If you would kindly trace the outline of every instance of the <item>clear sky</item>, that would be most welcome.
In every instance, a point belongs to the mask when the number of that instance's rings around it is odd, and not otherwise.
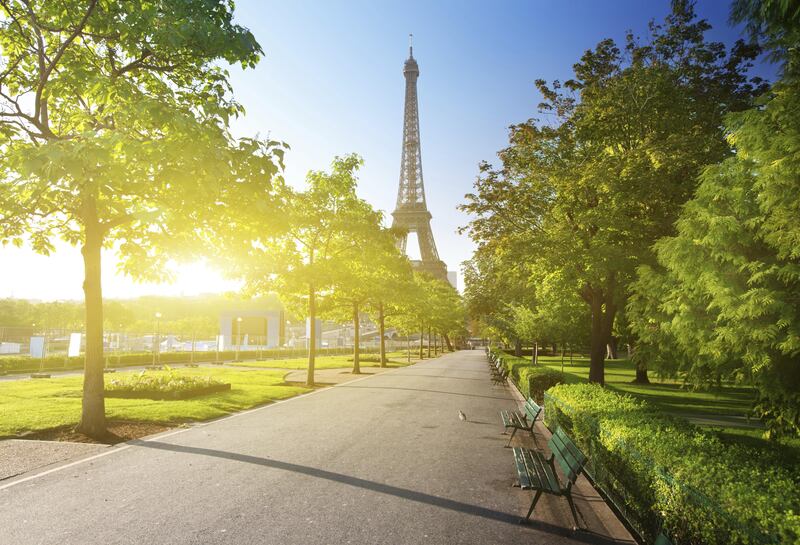
[[[235,97],[246,107],[247,115],[236,122],[234,131],[240,135],[258,134],[287,142],[292,148],[287,157],[286,180],[301,187],[308,169],[326,169],[335,155],[357,152],[366,160],[359,180],[359,194],[389,216],[396,201],[401,147],[404,83],[401,67],[408,54],[408,33],[414,33],[414,50],[421,72],[418,84],[424,182],[438,251],[450,270],[460,269],[460,263],[471,256],[472,243],[455,231],[469,219],[455,209],[471,189],[480,160],[495,161],[497,151],[505,147],[508,126],[535,116],[539,97],[532,82],[537,78],[565,80],[571,76],[571,66],[588,49],[607,36],[621,41],[629,28],[642,37],[650,19],[663,20],[669,9],[669,0],[472,1],[292,1],[236,0],[237,21],[251,29],[266,53],[255,70],[231,69]],[[46,299],[81,298],[82,266],[78,249],[65,247],[49,258],[35,256],[28,250],[0,249],[0,295]],[[105,256],[104,294],[109,297],[225,291],[233,286],[200,264],[183,271],[175,285],[140,285],[114,274],[114,256]],[[742,32],[728,25],[728,0],[699,1],[696,11],[714,25],[708,37],[731,44]],[[758,72],[770,77],[770,67],[760,67]]]

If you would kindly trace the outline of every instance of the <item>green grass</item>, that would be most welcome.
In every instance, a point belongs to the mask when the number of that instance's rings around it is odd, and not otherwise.
[[[250,362],[240,362],[225,364],[231,367],[240,367],[274,369],[287,369],[298,370],[307,368],[308,361],[306,357],[276,360],[266,360]],[[318,356],[315,360],[315,369],[353,368],[352,355],[326,356]],[[389,352],[387,356],[389,367],[395,367],[408,365],[405,352]],[[378,356],[373,354],[361,355],[360,367],[379,367]],[[416,361],[416,356],[412,352],[411,359],[412,363]]]
[[[112,419],[166,423],[176,423],[211,419],[273,401],[287,398],[309,391],[305,387],[284,384],[283,380],[285,373],[281,371],[239,371],[223,368],[203,368],[199,369],[180,369],[175,372],[189,376],[209,376],[232,385],[230,391],[176,401],[158,401],[143,399],[106,399],[107,418]],[[0,383],[0,437],[70,425],[78,424],[81,408],[82,377],[77,376],[43,380],[25,379]],[[117,377],[123,377],[129,373],[118,373]]]
[[[635,377],[635,369],[631,361],[623,359],[605,361],[605,382],[607,388],[643,399],[666,412],[682,416],[711,417],[716,415],[746,417],[750,415],[755,398],[755,391],[751,388],[727,385],[717,388],[697,390],[683,386],[680,381],[659,378],[650,373],[650,385],[631,384]],[[722,440],[761,449],[771,449],[788,461],[800,463],[800,438],[786,438],[778,443],[765,440],[761,437],[763,430],[714,425],[706,425],[698,423],[700,427],[710,428],[718,432]],[[589,359],[585,357],[574,357],[571,366],[568,355],[564,362],[564,376],[567,383],[588,382]],[[561,371],[561,356],[539,356],[539,364]],[[530,358],[518,358],[508,355],[514,361],[530,363]]]

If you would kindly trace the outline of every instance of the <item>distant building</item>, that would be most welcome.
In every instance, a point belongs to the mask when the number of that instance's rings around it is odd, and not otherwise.
[[[268,348],[276,348],[285,345],[285,318],[283,310],[244,310],[240,311],[227,311],[220,314],[220,334],[223,338],[222,349],[231,350],[237,346],[252,345]]]
[[[447,279],[448,281],[454,289],[458,290],[457,279],[457,271],[447,271]]]

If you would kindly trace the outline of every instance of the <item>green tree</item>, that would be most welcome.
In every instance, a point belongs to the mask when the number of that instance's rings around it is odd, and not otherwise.
[[[66,0],[62,2],[38,1],[3,1],[0,35],[3,65],[0,75],[0,129],[4,137],[1,167],[8,210],[0,214],[17,218],[10,226],[3,224],[1,238],[20,245],[26,237],[36,252],[49,253],[56,237],[81,247],[85,270],[86,356],[82,417],[78,429],[94,437],[105,434],[103,367],[103,324],[100,259],[102,248],[113,248],[121,258],[121,270],[137,278],[156,279],[165,278],[164,262],[213,237],[209,229],[224,223],[225,214],[269,194],[272,175],[277,171],[272,145],[253,140],[233,141],[228,131],[229,120],[243,111],[231,98],[227,73],[219,61],[253,67],[262,51],[250,32],[232,22],[232,6],[228,1],[182,0],[136,3]],[[18,226],[24,221],[25,235]]]
[[[650,24],[650,40],[642,41],[630,33],[621,48],[612,40],[603,40],[574,66],[575,78],[563,84],[536,82],[544,99],[539,111],[554,117],[549,125],[533,120],[511,127],[510,146],[500,153],[503,167],[497,171],[484,164],[474,192],[463,209],[477,216],[468,229],[475,240],[507,247],[512,255],[532,263],[532,270],[547,273],[555,270],[590,310],[590,382],[604,383],[604,361],[618,310],[623,307],[637,266],[654,260],[650,246],[661,236],[671,233],[680,205],[692,195],[697,174],[704,165],[720,160],[730,153],[721,127],[724,114],[749,107],[755,89],[744,74],[758,48],[739,42],[728,52],[723,44],[705,41],[708,22],[696,19],[691,3],[676,1],[664,25]]]
[[[677,222],[677,233],[656,243],[658,264],[641,268],[630,306],[633,328],[637,331],[647,355],[670,353],[670,358],[655,357],[653,361],[668,373],[683,372],[696,384],[730,378],[757,386],[760,395],[757,410],[769,425],[768,436],[800,433],[800,252],[800,124],[800,74],[797,49],[783,48],[786,63],[783,75],[753,109],[729,116],[726,123],[736,155],[703,171],[694,198],[685,205]],[[798,37],[799,22],[795,11],[794,18],[785,18],[782,32],[773,20],[768,25],[772,37]],[[766,2],[764,6],[770,16],[777,3]]]
[[[499,336],[502,341],[514,345],[516,356],[522,356],[522,338],[516,328],[513,315],[509,310],[511,304],[530,309],[534,303],[534,289],[529,282],[531,276],[528,263],[519,257],[526,255],[523,249],[506,249],[502,245],[508,244],[513,246],[513,240],[505,238],[479,246],[472,258],[461,266],[464,276],[464,302],[468,315]],[[494,246],[501,246],[498,250],[494,251]]]
[[[314,386],[316,322],[319,312],[320,299],[330,296],[336,281],[347,267],[357,267],[361,252],[374,236],[375,228],[380,222],[380,215],[356,194],[357,179],[356,173],[363,160],[355,155],[334,158],[330,172],[314,171],[308,173],[306,191],[295,191],[287,187],[282,188],[281,198],[285,206],[278,227],[273,218],[251,215],[237,223],[237,241],[245,243],[235,254],[239,258],[234,264],[233,274],[240,275],[246,281],[246,291],[254,293],[278,293],[291,308],[303,307],[310,322],[307,385]]]
[[[388,277],[393,258],[402,259],[395,244],[395,237],[393,232],[381,226],[382,214],[371,209],[365,211],[363,220],[365,224],[361,235],[363,243],[352,250],[334,271],[332,277],[332,290],[324,305],[329,310],[327,315],[340,319],[348,315],[352,322],[354,333],[353,374],[360,374],[360,322],[361,314],[366,312],[369,304],[373,302],[381,313],[383,302],[382,298],[386,296]],[[385,351],[381,351],[381,362],[385,357]],[[384,327],[381,323],[380,334],[383,335]],[[384,347],[383,337],[380,346]],[[373,221],[371,226],[366,224]]]

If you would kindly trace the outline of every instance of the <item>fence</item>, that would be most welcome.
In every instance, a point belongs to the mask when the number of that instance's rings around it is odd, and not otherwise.
[[[242,359],[278,359],[303,356],[308,354],[305,339],[290,341],[289,345],[278,347],[267,345],[267,338],[244,335],[240,337],[226,338],[171,333],[145,334],[129,332],[106,332],[104,336],[104,353],[107,367],[117,367],[154,364],[219,362]],[[85,334],[67,329],[35,329],[28,327],[0,327],[0,373],[28,372],[42,370],[78,369],[82,367],[85,347]],[[318,356],[350,354],[353,349],[352,339],[336,339],[337,346],[320,346],[317,351]],[[379,352],[379,337],[359,342],[362,352],[366,354]],[[408,345],[406,341],[386,340],[386,351],[405,351]],[[411,345],[412,350],[419,350],[419,340]]]

